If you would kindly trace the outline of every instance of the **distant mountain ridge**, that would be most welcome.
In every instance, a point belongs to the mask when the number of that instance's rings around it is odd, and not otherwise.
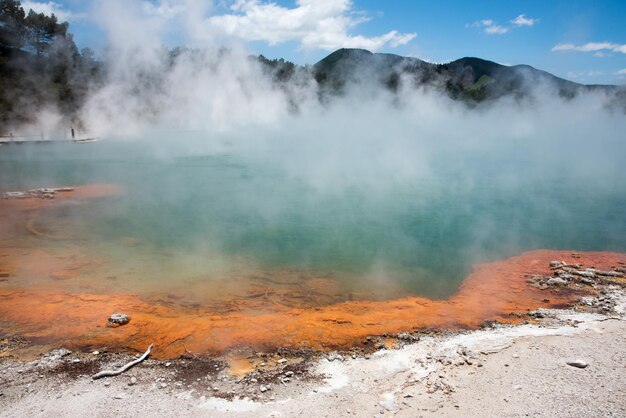
[[[625,96],[623,87],[612,85],[586,85],[573,82],[527,65],[507,66],[479,58],[465,57],[446,64],[433,64],[416,58],[384,53],[374,53],[361,49],[338,49],[312,66],[314,76],[319,85],[329,93],[340,94],[349,83],[365,84],[381,84],[392,90],[397,90],[403,79],[411,80],[415,86],[428,86],[445,91],[453,98],[473,102],[494,99],[507,95],[522,97],[528,95],[531,89],[541,83],[554,87],[562,98],[571,98],[584,91],[603,91],[607,93],[621,93]]]
[[[181,94],[176,86],[177,79],[169,76],[180,73],[211,74],[224,61],[237,68],[242,63],[239,54],[231,54],[227,48],[203,49],[180,47],[171,49],[164,46],[153,52],[148,60],[132,59],[112,54],[102,61],[88,47],[78,51],[67,22],[60,22],[54,14],[37,13],[31,10],[27,13],[18,0],[0,1],[4,5],[0,9],[0,136],[33,129],[40,130],[41,126],[54,125],[66,131],[69,125],[86,130],[85,105],[106,101],[101,98],[91,101],[100,92],[119,83],[121,92],[137,103],[136,115],[154,119],[168,102],[168,88]],[[362,49],[342,48],[332,53],[312,66],[295,64],[281,59],[268,59],[263,56],[247,56],[247,63],[253,67],[246,77],[233,75],[233,79],[251,100],[263,94],[249,88],[262,76],[266,87],[283,92],[290,111],[298,112],[303,102],[312,99],[324,104],[347,93],[390,91],[418,95],[427,90],[439,93],[470,106],[504,97],[539,99],[547,97],[544,93],[570,99],[582,93],[596,92],[600,103],[611,110],[619,109],[626,115],[626,86],[584,85],[563,79],[526,65],[506,66],[478,58],[466,57],[444,64],[434,64],[416,58],[384,53],[375,53]],[[117,67],[125,68],[120,81]]]

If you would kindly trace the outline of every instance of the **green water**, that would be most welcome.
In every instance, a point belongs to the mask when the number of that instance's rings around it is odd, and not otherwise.
[[[523,251],[541,248],[626,251],[626,188],[620,166],[603,167],[601,174],[573,176],[565,164],[539,162],[528,148],[507,151],[494,158],[478,151],[454,154],[445,149],[432,152],[428,174],[385,180],[385,170],[372,166],[381,182],[342,181],[322,187],[281,160],[269,158],[261,152],[197,152],[175,151],[175,146],[153,150],[143,142],[104,141],[87,145],[62,144],[9,146],[0,147],[0,190],[9,190],[95,183],[116,183],[125,186],[125,195],[73,206],[68,204],[48,211],[43,219],[51,230],[71,232],[83,245],[110,257],[109,270],[131,268],[148,273],[141,276],[143,290],[192,277],[196,280],[217,280],[240,265],[264,271],[293,271],[337,279],[348,289],[363,291],[418,294],[433,297],[446,297],[453,293],[474,263],[506,257]],[[131,236],[139,245],[119,245]]]

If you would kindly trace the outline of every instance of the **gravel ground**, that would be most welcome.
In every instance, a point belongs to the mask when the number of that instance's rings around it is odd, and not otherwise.
[[[395,341],[397,348],[383,349],[365,356],[332,354],[319,358],[292,357],[284,360],[277,356],[267,358],[265,367],[243,377],[231,376],[222,360],[183,359],[170,362],[148,360],[121,376],[93,381],[90,376],[103,368],[122,365],[129,355],[79,355],[56,351],[33,362],[0,359],[0,416],[113,417],[138,416],[305,416],[326,417],[349,416],[363,417],[386,416],[410,417],[423,416],[626,416],[626,323],[623,313],[626,299],[618,290],[614,312],[603,314],[564,310],[544,310],[538,323],[516,326],[497,326],[484,330],[446,335],[422,336],[419,341],[405,344],[400,340]],[[588,367],[578,368],[566,363],[581,359]]]

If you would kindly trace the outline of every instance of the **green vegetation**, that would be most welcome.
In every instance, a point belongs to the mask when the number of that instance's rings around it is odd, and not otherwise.
[[[68,29],[68,22],[59,22],[54,14],[50,16],[32,11],[26,13],[18,0],[0,0],[0,134],[5,134],[9,127],[32,122],[36,114],[46,108],[53,108],[66,117],[69,123],[77,123],[77,112],[86,98],[90,85],[101,79],[102,64],[95,60],[93,52],[87,48],[79,52]]]
[[[364,87],[381,86],[393,92],[399,91],[404,82],[404,87],[427,88],[442,92],[455,100],[461,101],[470,106],[495,100],[504,96],[512,96],[518,99],[532,96],[536,87],[552,89],[563,99],[572,99],[580,93],[594,91],[602,91],[612,98],[610,106],[626,109],[626,103],[623,99],[626,95],[624,88],[602,85],[588,86],[562,79],[551,74],[526,65],[507,66],[479,58],[467,57],[445,64],[433,64],[411,57],[403,57],[391,54],[376,54],[360,49],[341,49],[334,52],[313,66],[314,76],[324,97],[343,94],[347,84],[352,83]]]
[[[262,55],[258,55],[258,60],[262,65],[265,70],[271,74],[274,81],[279,82],[287,82],[291,80],[294,76],[297,70],[297,66],[293,63],[282,59],[273,59],[271,60]]]
[[[486,75],[482,75],[477,81],[465,89],[464,94],[466,99],[474,101],[479,102],[486,99],[488,95],[489,90],[489,85],[495,83],[496,80]]]

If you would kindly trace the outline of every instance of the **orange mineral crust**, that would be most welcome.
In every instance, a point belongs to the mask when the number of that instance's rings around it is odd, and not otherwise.
[[[553,260],[564,260],[602,269],[626,262],[626,254],[599,252],[582,253],[575,261],[569,251],[540,250],[528,252],[505,260],[477,265],[463,282],[456,294],[447,300],[435,300],[419,297],[410,297],[386,301],[351,301],[318,307],[263,309],[259,311],[251,300],[250,306],[241,305],[236,312],[220,313],[205,307],[156,302],[131,294],[109,294],[71,293],[0,283],[0,328],[7,334],[23,335],[34,343],[59,345],[76,349],[100,348],[145,350],[150,343],[155,343],[154,357],[173,358],[190,351],[196,354],[221,354],[233,348],[250,347],[261,350],[272,350],[280,347],[326,349],[346,348],[358,344],[367,336],[429,328],[476,328],[486,320],[513,322],[521,320],[514,313],[539,308],[573,303],[580,297],[594,292],[592,288],[554,288],[541,290],[526,282],[530,275],[550,275],[549,263]],[[107,318],[113,312],[123,312],[132,318],[127,325],[114,328],[107,326]]]

